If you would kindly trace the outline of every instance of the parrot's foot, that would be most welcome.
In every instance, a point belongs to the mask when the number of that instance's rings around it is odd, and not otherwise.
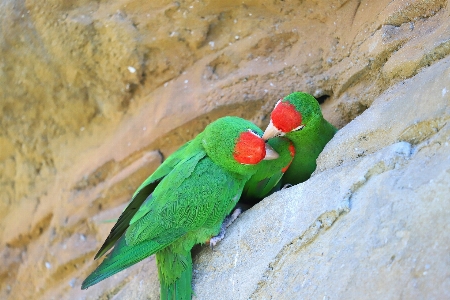
[[[210,246],[212,250],[217,244],[219,242],[224,239],[226,231],[226,227],[227,229],[238,217],[242,212],[242,208],[236,208],[233,212],[233,213],[227,216],[224,220],[221,227],[219,234],[211,238],[209,242]]]
[[[289,188],[293,186],[292,184],[286,184],[280,189],[283,190]]]
[[[231,215],[229,215],[225,218],[223,224],[222,222],[222,227],[228,228],[238,217],[242,212],[242,209],[240,208],[236,208]]]

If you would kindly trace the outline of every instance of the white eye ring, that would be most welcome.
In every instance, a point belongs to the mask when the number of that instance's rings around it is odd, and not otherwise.
[[[248,133],[249,132],[260,138],[262,137],[260,136],[256,133],[256,132],[251,129],[248,129]]]
[[[300,130],[304,128],[305,126],[306,125],[301,125],[297,127],[292,130],[291,131],[291,132]]]
[[[274,109],[278,106],[283,99],[281,98],[280,98],[275,105]]]

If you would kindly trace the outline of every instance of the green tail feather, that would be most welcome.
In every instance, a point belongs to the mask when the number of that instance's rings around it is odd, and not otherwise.
[[[160,284],[160,300],[191,300],[192,296],[192,260],[191,255],[188,251],[185,255],[175,254],[169,250],[164,249],[156,254]]]
[[[148,257],[167,245],[162,245],[153,241],[146,242],[136,245],[130,246],[126,244],[125,236],[122,236],[117,242],[114,248],[106,257],[103,261],[83,282],[81,288],[85,289],[129,267]]]

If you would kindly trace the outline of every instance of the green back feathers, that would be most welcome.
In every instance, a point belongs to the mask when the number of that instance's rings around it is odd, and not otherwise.
[[[184,144],[168,157],[164,161],[153,173],[142,183],[134,193],[133,198],[139,193],[141,189],[153,182],[157,179],[162,178],[172,171],[175,166],[181,161],[185,158],[194,155],[203,148],[201,143],[203,132],[200,132],[194,139],[189,141]]]

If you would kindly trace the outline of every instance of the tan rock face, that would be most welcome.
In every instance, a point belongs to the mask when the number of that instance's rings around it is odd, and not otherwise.
[[[369,293],[375,298],[449,298],[448,229],[449,160],[448,153],[450,23],[448,1],[333,1],[268,2],[254,1],[115,1],[103,2],[81,1],[1,1],[0,117],[0,299],[158,298],[158,284],[153,257],[85,291],[79,290],[82,279],[96,266],[91,260],[112,226],[104,220],[117,218],[135,188],[172,152],[213,120],[224,115],[239,115],[265,127],[271,109],[278,98],[298,90],[309,92],[323,102],[324,115],[341,130],[322,154],[316,174],[306,183],[278,193],[247,212],[232,226],[226,240],[213,254],[207,248],[196,255],[194,289],[198,299],[214,298],[318,298],[322,297],[359,298]],[[265,223],[269,215],[276,225]]]

